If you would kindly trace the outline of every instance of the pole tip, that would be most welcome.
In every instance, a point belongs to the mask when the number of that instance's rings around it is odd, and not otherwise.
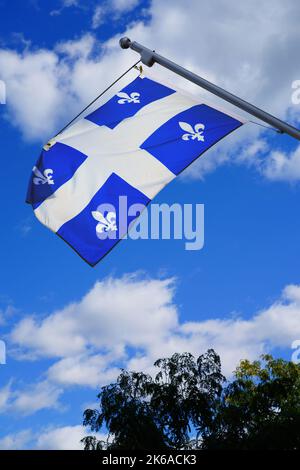
[[[131,44],[131,40],[127,37],[124,37],[119,40],[120,47],[123,49],[127,49],[129,48]]]

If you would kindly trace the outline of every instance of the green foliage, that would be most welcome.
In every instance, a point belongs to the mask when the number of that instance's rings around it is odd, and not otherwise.
[[[242,361],[235,371],[235,379],[225,388],[216,418],[213,426],[205,440],[205,448],[214,448],[257,449],[283,449],[287,450],[300,449],[300,365],[280,359],[274,359],[269,355],[263,355],[260,361],[250,362],[246,360]]]
[[[186,449],[190,448],[213,449],[300,449],[300,366],[268,355],[262,356],[261,361],[250,362],[245,360],[236,368],[234,379],[227,384],[221,372],[220,358],[213,350],[209,350],[196,360],[190,353],[175,354],[170,358],[158,359],[154,364],[159,370],[154,379],[148,375],[141,373],[121,371],[116,383],[103,387],[98,397],[100,404],[99,410],[86,410],[84,414],[84,425],[89,426],[92,432],[108,430],[108,442],[98,441],[93,435],[83,439],[86,450],[115,449]]]

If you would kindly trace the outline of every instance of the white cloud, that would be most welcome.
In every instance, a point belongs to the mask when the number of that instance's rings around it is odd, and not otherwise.
[[[15,393],[14,401],[11,404],[12,409],[24,415],[32,414],[40,410],[44,409],[55,408],[59,408],[58,399],[62,393],[62,389],[60,389],[46,381],[37,384],[24,389],[22,389]]]
[[[15,228],[19,233],[22,237],[26,237],[31,232],[32,228],[32,223],[31,225],[32,219],[32,217],[30,216],[21,220],[15,227]]]
[[[188,8],[179,0],[165,1],[153,0],[148,11],[150,19],[146,24],[141,20],[130,25],[124,34],[158,51],[220,85],[283,118],[290,116],[299,121],[299,107],[291,103],[292,82],[300,77],[299,62],[290,59],[298,54],[299,34],[297,17],[298,3],[294,0],[284,4],[278,0],[274,0],[271,10],[267,0],[255,0],[238,5],[232,0],[214,0],[205,3],[191,0]],[[0,50],[0,69],[7,84],[8,96],[7,112],[11,122],[21,129],[26,138],[44,140],[52,135],[102,89],[106,87],[118,74],[138,57],[131,51],[121,51],[118,45],[119,35],[101,44],[101,51],[96,50],[97,40],[87,33],[81,39],[60,44],[53,50],[27,48],[23,54],[10,50]],[[238,158],[254,140],[260,140],[261,127],[249,124],[220,143],[190,167],[186,173],[188,177],[200,178],[220,165],[230,162],[248,165],[252,162],[267,177],[273,178],[274,170],[265,171],[258,162],[260,156],[253,152],[244,159]],[[162,75],[199,96],[208,95],[197,87],[163,69]],[[283,179],[287,180],[291,174],[287,166],[272,162],[278,158],[272,154],[270,166],[275,165],[276,179],[280,179],[281,167],[283,172]],[[137,1],[116,0],[108,6],[116,11],[135,6]],[[294,159],[297,171],[291,175],[292,180],[299,179],[298,160]],[[269,133],[274,138],[273,146],[280,142],[281,136]],[[213,102],[225,103],[209,95]],[[100,9],[99,14],[95,24],[100,20]],[[102,4],[103,8],[108,8],[106,4]]]
[[[238,161],[245,164],[254,165],[260,167],[262,164],[263,159],[269,150],[269,146],[265,140],[259,138],[249,143],[249,145],[243,147],[242,151],[238,154]]]
[[[249,319],[231,317],[180,323],[179,312],[174,301],[174,280],[146,279],[136,275],[115,279],[109,278],[96,284],[81,300],[47,316],[41,320],[26,317],[15,326],[11,334],[11,339],[21,350],[37,357],[47,357],[56,360],[47,372],[47,381],[55,387],[63,387],[72,385],[98,387],[114,380],[121,366],[131,369],[153,370],[152,364],[158,357],[171,355],[175,352],[189,351],[197,356],[212,347],[221,355],[224,372],[230,374],[242,358],[254,359],[263,352],[278,347],[287,348],[296,339],[300,338],[300,286],[287,286],[284,291],[282,297],[268,308],[256,313]]]
[[[54,409],[63,410],[63,405],[61,400],[64,389],[74,386],[88,386],[98,390],[102,386],[115,381],[121,367],[130,370],[140,370],[150,373],[155,373],[154,361],[160,357],[167,357],[176,352],[190,352],[196,356],[202,354],[209,348],[214,348],[221,357],[224,374],[229,377],[241,359],[255,360],[263,352],[271,352],[275,348],[291,348],[292,343],[300,338],[300,285],[289,285],[283,291],[282,296],[269,307],[255,313],[248,319],[230,315],[224,318],[203,319],[191,322],[180,321],[180,313],[174,301],[174,279],[151,279],[137,274],[120,278],[109,278],[97,283],[82,299],[46,316],[42,319],[31,317],[25,317],[14,327],[10,335],[10,341],[21,350],[20,360],[45,358],[52,359],[52,365],[43,373],[43,380],[27,385],[10,382],[0,390],[0,412],[5,413],[15,413],[19,415],[29,415],[44,409]]]
[[[58,400],[63,390],[47,381],[40,382],[27,386],[22,386],[14,389],[12,386],[12,381],[11,381],[0,390],[0,412],[5,413],[14,413],[25,416],[33,414],[43,409],[56,408],[57,410],[60,406]]]
[[[139,3],[139,0],[111,0],[111,7],[116,11],[121,13],[130,11],[131,10],[136,7]]]
[[[79,0],[61,0],[61,7],[57,9],[50,11],[50,16],[56,16],[61,14],[65,8],[74,7],[79,6]]]
[[[271,180],[276,181],[284,181],[295,182],[300,180],[300,145],[296,149],[288,153],[281,151],[271,151],[269,157],[264,165],[262,170],[266,177]]]
[[[107,355],[97,354],[99,355],[85,356],[86,357],[77,356],[64,358],[58,361],[48,369],[48,376],[49,380],[64,386],[70,385],[89,386],[97,388],[112,382],[116,379],[120,372],[120,368],[111,366],[112,361],[115,361],[116,357]]]
[[[118,21],[121,15],[129,12],[135,8],[139,4],[139,0],[111,0],[108,2],[102,2],[96,6],[93,12],[91,24],[93,29],[97,29],[101,25],[107,20],[114,21]]]
[[[188,351],[197,356],[209,348],[213,348],[220,354],[224,373],[230,375],[241,359],[255,360],[261,354],[265,352],[271,352],[273,348],[290,348],[293,341],[300,338],[300,285],[290,285],[285,288],[281,298],[268,308],[259,312],[249,319],[237,318],[228,318],[181,323],[178,327],[167,336],[166,341],[162,344],[154,338],[145,355],[133,357],[129,362],[128,367],[132,369],[153,371],[152,362],[163,355],[168,356],[175,352],[183,352]]]
[[[0,389],[0,412],[1,412],[6,409],[8,404],[11,392],[11,381],[5,385],[5,386]]]
[[[120,279],[108,278],[101,282],[97,282],[81,301],[73,303],[41,320],[33,317],[26,317],[16,325],[11,333],[11,340],[20,346],[33,351],[35,355],[50,357],[64,357],[86,353],[89,348],[104,348],[111,351],[118,357],[124,353],[125,346],[146,347],[155,336],[163,338],[165,333],[177,325],[177,314],[176,307],[173,303],[173,279],[164,280],[144,279],[134,276],[126,276]]]
[[[21,431],[14,434],[9,434],[0,439],[0,450],[18,450],[26,448],[28,443],[31,441],[32,437],[32,433],[30,429],[26,429]]]
[[[39,432],[35,432],[31,429],[25,429],[15,433],[11,433],[6,435],[0,439],[0,450],[20,450],[24,449],[45,450],[83,450],[83,445],[80,440],[89,434],[88,429],[80,425],[68,426],[64,426],[56,427],[52,426],[47,428],[42,428]],[[96,433],[96,435],[99,440],[106,440],[106,436],[104,434]]]
[[[71,40],[58,43],[53,50],[26,48],[22,53],[7,49],[0,49],[0,61],[1,79],[5,81],[7,89],[6,117],[12,125],[20,129],[26,140],[36,140],[42,143],[52,136],[90,101],[113,81],[115,77],[132,63],[132,58],[125,54],[116,58],[116,51],[104,44],[100,44],[92,34],[87,34],[76,40]]]
[[[256,0],[238,5],[233,1],[213,0],[207,3],[192,1],[188,10],[180,0],[173,1],[171,10],[169,3],[153,0],[151,8],[151,21],[146,25],[136,24],[125,33],[131,38],[156,50],[186,67],[276,115],[283,118],[293,115],[296,120],[300,121],[300,108],[291,103],[291,84],[300,74],[300,66],[289,58],[298,53],[299,31],[297,27],[297,1],[291,1],[284,5],[279,1],[275,1],[271,12],[268,2]],[[228,137],[195,163],[185,172],[186,176],[200,178],[220,165],[230,162],[249,165],[251,159],[249,154],[246,162],[239,159],[239,154],[244,152],[244,146],[248,146],[261,134],[262,128],[250,124]],[[163,76],[169,75],[175,82],[199,95],[207,95],[194,86],[164,70]],[[281,136],[268,131],[274,146],[280,143]],[[252,153],[253,163],[259,171],[263,171],[257,161],[259,155]],[[209,95],[213,102],[220,103],[230,110],[231,106]],[[250,31],[255,31],[255,41],[253,35]]]
[[[78,5],[79,1],[80,0],[63,0],[63,2],[62,2],[64,7],[67,7],[74,6]]]
[[[29,139],[45,136],[46,128],[51,132],[55,127],[57,119],[61,119],[61,100],[64,100],[65,94],[61,82],[62,76],[57,66],[57,55],[53,52],[47,51],[25,52],[22,54],[7,50],[0,50],[0,68],[7,86],[8,94],[8,114],[11,124],[22,129],[21,130]]]
[[[9,304],[4,307],[5,308],[0,308],[0,325],[6,325],[14,316],[14,315],[18,313],[18,310],[13,304],[9,303]]]
[[[83,60],[87,60],[93,52],[95,45],[95,39],[93,35],[89,34],[86,34],[77,40],[71,40],[60,42],[56,45],[55,52],[62,55],[65,59],[70,61],[75,59],[80,61]]]
[[[82,438],[87,435],[87,429],[80,425],[75,426],[67,426],[50,429],[41,433],[38,437],[34,445],[34,449],[45,450],[82,450],[84,445],[80,442]]]
[[[92,21],[92,27],[93,29],[97,29],[104,21],[104,18],[106,14],[106,10],[104,6],[102,5],[98,5],[95,9],[93,14]]]

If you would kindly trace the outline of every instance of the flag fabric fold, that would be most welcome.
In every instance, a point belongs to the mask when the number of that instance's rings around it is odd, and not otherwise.
[[[63,239],[86,261],[93,266],[102,259],[127,232],[129,226],[139,214],[130,217],[127,213],[126,223],[121,223],[121,210],[126,210],[134,204],[147,205],[157,193],[196,159],[217,142],[243,124],[242,120],[183,94],[170,87],[149,78],[139,76],[99,108],[75,123],[50,141],[49,145],[45,146],[38,161],[32,171],[26,201],[31,204],[37,218],[45,225]],[[123,209],[120,208],[120,197],[123,202]]]

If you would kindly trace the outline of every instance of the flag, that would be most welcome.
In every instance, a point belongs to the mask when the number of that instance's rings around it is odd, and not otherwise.
[[[121,217],[119,202],[126,197],[126,208],[135,204],[147,205],[156,194],[195,160],[218,141],[242,125],[243,121],[150,78],[139,76],[104,104],[59,134],[44,147],[38,161],[32,171],[26,201],[32,205],[35,215],[41,222],[69,244],[83,259],[93,266],[103,258],[127,232],[129,226],[139,214],[128,216],[125,225],[120,223]]]

